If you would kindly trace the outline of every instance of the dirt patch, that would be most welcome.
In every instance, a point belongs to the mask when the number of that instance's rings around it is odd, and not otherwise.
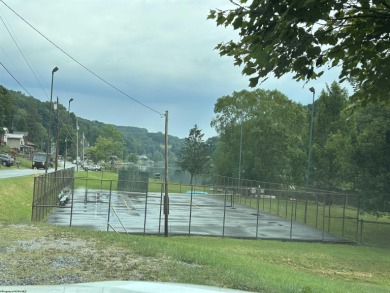
[[[343,276],[347,276],[351,277],[355,279],[370,279],[374,276],[373,275],[372,273],[362,272],[343,271],[333,270],[314,270],[314,272],[324,275],[331,276],[339,275]]]
[[[172,261],[162,257],[154,257],[140,256],[133,252],[116,245],[109,245],[102,243],[97,239],[81,239],[76,234],[51,231],[49,227],[44,228],[26,225],[5,225],[0,224],[0,239],[5,240],[0,242],[0,285],[27,285],[66,284],[112,280],[157,280],[158,273],[165,264]]]

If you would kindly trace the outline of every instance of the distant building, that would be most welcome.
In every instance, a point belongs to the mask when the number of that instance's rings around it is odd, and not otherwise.
[[[154,161],[150,160],[146,155],[140,155],[142,156],[138,156],[138,169],[141,171],[145,171],[154,166]]]
[[[31,150],[35,145],[30,143],[29,144],[27,138],[29,133],[25,132],[18,132],[10,133],[8,129],[9,128],[3,128],[3,132],[5,132],[1,135],[1,139],[0,141],[2,145],[6,145],[15,150],[25,152],[30,152]]]

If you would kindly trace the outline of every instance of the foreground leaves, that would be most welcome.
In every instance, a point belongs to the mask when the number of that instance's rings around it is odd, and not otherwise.
[[[363,0],[354,1],[350,0],[319,0],[315,1],[299,0],[292,1],[288,0],[276,1],[252,0],[230,1],[236,5],[230,10],[210,10],[209,18],[214,19],[217,25],[231,26],[239,32],[240,40],[217,44],[220,54],[233,57],[236,65],[243,65],[243,74],[250,76],[250,86],[255,86],[272,75],[278,78],[290,72],[294,72],[296,80],[307,80],[314,79],[322,75],[324,70],[337,66],[341,66],[340,81],[348,79],[353,82],[361,92],[360,96],[365,102],[369,101],[386,100],[390,91],[390,55],[389,51],[390,29],[390,3],[386,0],[369,1]]]

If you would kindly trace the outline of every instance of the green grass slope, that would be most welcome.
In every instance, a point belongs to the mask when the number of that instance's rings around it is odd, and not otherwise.
[[[33,177],[23,177],[15,179],[0,179],[0,285],[53,284],[87,282],[109,280],[142,280],[201,284],[240,289],[257,292],[390,292],[390,250],[386,249],[360,246],[272,241],[261,241],[203,237],[168,237],[128,235],[54,226],[36,223],[30,223]]]

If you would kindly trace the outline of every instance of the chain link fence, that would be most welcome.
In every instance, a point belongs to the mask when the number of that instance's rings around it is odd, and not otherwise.
[[[41,175],[34,178],[34,185],[32,205],[32,221],[41,221],[45,219],[51,212],[61,204],[61,194],[64,195],[65,190],[68,194],[67,200],[74,198],[69,194],[73,192],[74,168],[70,168],[68,169],[58,170],[58,171]]]
[[[257,239],[275,239],[304,241],[349,242],[368,245],[389,247],[390,224],[366,221],[361,218],[358,198],[351,194],[302,188],[277,184],[215,176],[208,179],[209,185],[193,185],[174,183],[169,183],[169,217],[168,234],[173,235],[200,235]],[[86,227],[102,230],[139,234],[164,234],[164,204],[163,197],[164,183],[160,180],[150,180],[145,172],[137,176],[129,173],[120,176],[121,180],[94,179],[86,178],[73,178],[73,169],[71,173],[37,177],[34,190],[33,211],[32,220],[37,221],[46,220],[55,224]],[[65,205],[61,205],[59,200],[64,189],[70,189],[70,199]]]

